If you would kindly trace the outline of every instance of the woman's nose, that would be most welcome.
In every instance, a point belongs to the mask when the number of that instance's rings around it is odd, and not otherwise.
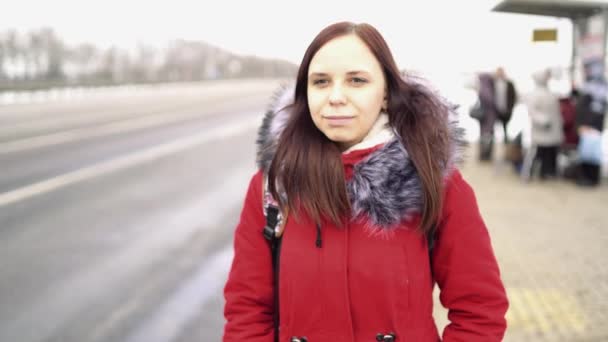
[[[344,104],[345,102],[345,97],[343,91],[339,85],[335,85],[332,89],[329,100],[330,104],[335,105]]]

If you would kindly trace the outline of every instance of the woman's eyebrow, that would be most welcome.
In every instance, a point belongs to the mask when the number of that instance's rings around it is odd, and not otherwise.
[[[364,70],[355,70],[347,72],[347,75],[365,74],[370,74],[370,73]]]
[[[350,76],[360,74],[364,74],[368,75],[371,74],[367,71],[363,70],[355,70],[351,71],[348,71],[346,74]],[[329,76],[329,74],[324,72],[313,72],[308,76],[311,77],[325,77]]]

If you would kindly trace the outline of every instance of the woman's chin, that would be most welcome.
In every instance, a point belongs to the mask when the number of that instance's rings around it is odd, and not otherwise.
[[[354,145],[355,145],[354,140],[348,137],[338,136],[328,136],[328,139],[337,144],[343,151],[349,148]]]

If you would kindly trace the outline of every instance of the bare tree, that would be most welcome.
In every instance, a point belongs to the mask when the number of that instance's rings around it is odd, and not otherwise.
[[[63,79],[63,71],[62,69],[65,56],[65,49],[64,44],[56,35],[53,29],[49,28],[43,28],[40,33],[45,44],[47,54],[48,68],[46,74],[46,78],[49,80],[59,80]]]
[[[240,56],[201,41],[174,40],[161,49],[140,43],[136,48],[129,51],[117,48],[101,49],[90,43],[85,43],[70,47],[65,44],[51,28],[41,28],[22,35],[12,29],[0,34],[0,79],[6,85],[25,88],[77,84],[115,84],[120,83],[197,81],[223,78],[294,76],[297,68],[293,63],[276,60],[264,59],[253,56]]]

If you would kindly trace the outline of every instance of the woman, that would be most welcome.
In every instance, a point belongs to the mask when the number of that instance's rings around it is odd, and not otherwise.
[[[532,177],[535,163],[540,164],[540,180],[557,177],[557,157],[559,149],[563,141],[563,126],[562,115],[560,111],[559,98],[548,89],[548,83],[551,75],[549,70],[542,70],[534,73],[532,76],[536,87],[529,95],[527,99],[527,104],[531,127],[531,147],[524,163],[524,168],[522,175],[526,181]]]
[[[443,333],[443,341],[500,341],[507,325],[504,317],[508,304],[487,230],[479,213],[473,191],[454,167],[461,132],[447,119],[451,108],[421,84],[401,75],[383,38],[371,25],[344,22],[331,25],[320,32],[307,49],[298,72],[295,91],[287,89],[279,95],[268,113],[258,139],[258,163],[260,170],[251,181],[235,236],[235,256],[225,290],[225,341],[274,341],[274,291],[278,291],[279,341],[439,341],[439,335],[432,316],[432,292],[435,281],[441,289],[441,301],[449,310],[450,324]],[[261,231],[266,223],[263,207],[265,174],[270,192],[286,218],[276,234],[281,236],[278,288],[273,285],[273,263],[270,249]],[[430,259],[426,236],[433,235],[434,245]]]

